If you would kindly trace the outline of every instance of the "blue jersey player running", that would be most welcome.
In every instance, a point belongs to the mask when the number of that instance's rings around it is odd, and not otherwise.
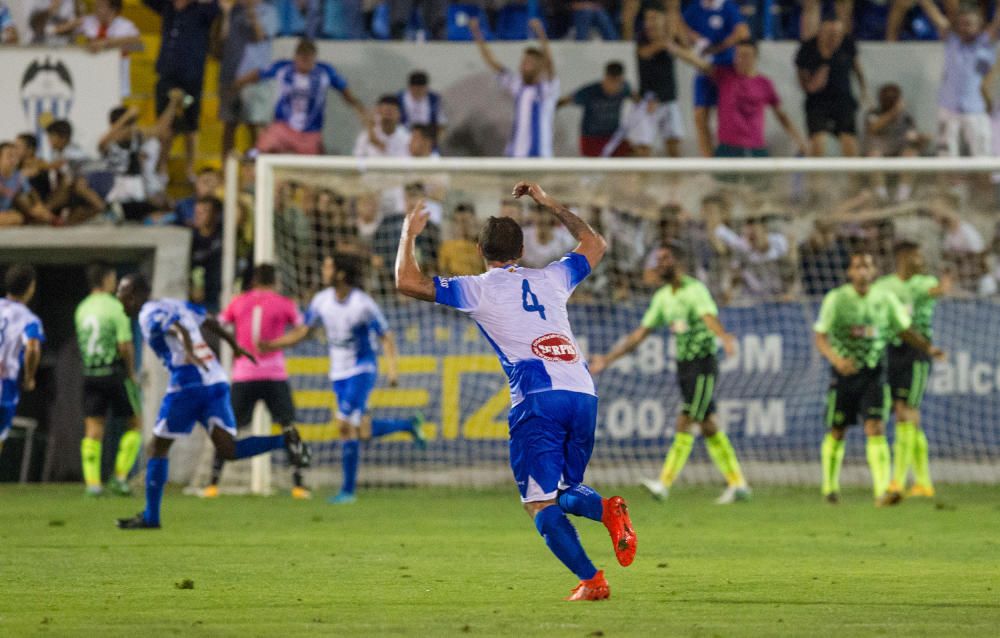
[[[593,381],[570,326],[566,304],[574,289],[603,258],[607,246],[604,239],[571,211],[546,194],[538,184],[519,182],[513,189],[515,199],[527,195],[562,222],[579,243],[573,252],[541,269],[522,268],[516,264],[523,254],[523,232],[513,219],[491,217],[479,235],[479,250],[489,269],[483,275],[431,279],[422,274],[415,258],[415,239],[425,227],[429,216],[421,201],[404,220],[395,269],[396,287],[404,295],[449,306],[471,315],[494,350],[509,381],[512,405],[509,415],[510,462],[524,506],[552,552],[581,580],[567,600],[598,600],[610,597],[609,587],[603,572],[595,569],[566,513],[602,522],[610,532],[618,562],[625,567],[633,562],[637,540],[625,501],[619,495],[605,499],[583,482],[585,470],[593,450],[597,415],[597,398]]]
[[[45,339],[41,320],[26,307],[36,291],[36,273],[30,265],[16,264],[8,269],[3,280],[7,297],[0,299],[0,451],[9,433],[20,398],[19,376],[24,369],[21,385],[26,392],[35,389],[35,376],[40,360],[42,343]]]
[[[228,378],[217,357],[202,336],[202,329],[216,334],[230,345],[237,355],[253,359],[213,317],[207,316],[201,307],[176,299],[150,300],[151,288],[144,276],[132,274],[122,278],[116,294],[129,318],[138,316],[143,338],[170,373],[170,380],[153,432],[152,452],[146,467],[146,509],[133,517],[117,520],[120,529],[156,529],[160,527],[160,506],[168,472],[168,452],[174,440],[190,434],[198,421],[205,427],[218,453],[227,460],[247,458],[284,447],[292,464],[300,467],[308,464],[310,453],[293,426],[278,435],[251,437],[236,440],[237,429],[231,402]]]
[[[420,447],[426,445],[421,430],[423,417],[418,415],[410,419],[371,419],[368,413],[368,402],[377,380],[377,340],[383,346],[387,367],[386,375],[391,386],[396,386],[398,379],[398,356],[395,339],[381,310],[372,298],[361,289],[363,281],[363,261],[358,255],[339,253],[324,260],[322,277],[328,287],[315,295],[307,310],[304,324],[275,340],[259,344],[260,352],[267,352],[294,345],[305,339],[312,328],[322,325],[326,334],[330,360],[330,378],[337,403],[336,420],[340,430],[343,480],[340,492],[329,500],[334,504],[350,504],[356,502],[356,484],[360,453],[360,441],[404,431],[410,433]]]

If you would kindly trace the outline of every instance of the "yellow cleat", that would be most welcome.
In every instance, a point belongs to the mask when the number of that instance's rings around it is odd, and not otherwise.
[[[199,497],[203,498],[210,499],[218,498],[220,494],[219,487],[216,485],[208,485],[199,492]]]
[[[894,480],[890,482],[887,492],[903,493],[903,489],[901,485],[896,481]]]
[[[291,498],[298,500],[308,500],[312,498],[312,492],[308,488],[297,486],[292,488],[291,493]]]
[[[876,498],[875,505],[880,508],[885,507],[889,507],[897,505],[902,501],[902,493],[889,491],[880,497]]]
[[[933,487],[929,486],[913,485],[908,493],[909,498],[916,497],[933,498],[935,495],[935,491]]]

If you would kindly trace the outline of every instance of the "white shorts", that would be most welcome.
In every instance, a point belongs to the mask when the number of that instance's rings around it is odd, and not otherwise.
[[[676,100],[666,103],[655,103],[650,107],[650,103],[643,100],[630,113],[627,124],[628,130],[626,139],[632,146],[646,146],[655,147],[660,140],[683,139],[684,129],[680,108]]]
[[[992,152],[992,129],[990,117],[986,113],[974,114],[967,114],[957,113],[944,108],[939,108],[938,115],[938,154],[942,156],[958,157],[961,153],[961,141],[965,142],[971,156],[977,157],[990,156]]]

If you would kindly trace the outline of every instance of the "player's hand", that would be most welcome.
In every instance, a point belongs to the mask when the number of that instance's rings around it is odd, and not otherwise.
[[[403,229],[403,236],[409,238],[413,238],[419,235],[425,229],[429,219],[430,212],[426,207],[423,199],[420,199],[406,216],[404,220]]]
[[[541,19],[537,18],[533,18],[529,21],[528,25],[531,31],[535,34],[538,39],[542,39],[546,36],[545,32],[544,25]]]
[[[24,377],[22,384],[24,392],[29,392],[33,391],[36,387],[36,381],[34,377]]]
[[[944,361],[947,357],[947,353],[943,350],[933,345],[928,352],[933,359],[940,361]]]
[[[837,372],[843,376],[850,376],[856,374],[858,371],[856,364],[852,359],[844,357],[839,357],[833,364]]]
[[[276,348],[273,346],[271,341],[260,341],[253,344],[259,354],[265,355],[276,351],[280,348]]]
[[[730,333],[725,333],[720,337],[724,351],[727,357],[733,357],[736,353],[736,338]]]
[[[516,200],[527,194],[539,205],[546,205],[548,198],[548,194],[537,183],[522,181],[516,184],[511,194]]]
[[[257,360],[254,355],[245,349],[239,346],[237,346],[235,351],[238,356],[244,357],[251,361],[255,365],[257,365]]]
[[[398,386],[399,382],[398,373],[394,371],[387,373],[387,379],[389,386],[394,388]]]
[[[597,376],[607,368],[608,364],[608,358],[604,355],[596,355],[590,358],[588,366],[590,371],[593,376]]]

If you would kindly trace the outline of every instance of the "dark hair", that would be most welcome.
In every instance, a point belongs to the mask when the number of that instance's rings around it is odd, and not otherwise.
[[[622,63],[618,61],[612,61],[607,64],[605,68],[605,74],[609,76],[616,77],[620,77],[624,75],[624,67]]]
[[[124,277],[122,281],[127,281],[129,287],[134,294],[143,297],[148,297],[151,293],[151,286],[147,278],[140,273],[132,273]]]
[[[523,232],[519,224],[511,218],[491,216],[482,228],[479,234],[478,241],[485,259],[490,262],[506,262],[519,259],[523,251]]]
[[[109,263],[101,261],[96,261],[88,265],[86,271],[87,280],[91,288],[98,288],[102,286],[105,279],[109,273],[113,273],[114,269]]]
[[[123,9],[123,0],[107,0],[109,7],[117,13],[121,13]]]
[[[53,135],[67,138],[68,139],[72,137],[73,129],[71,123],[66,120],[56,120],[48,125],[45,130],[51,136]]]
[[[419,133],[421,135],[432,141],[435,141],[435,130],[433,126],[426,124],[415,124],[410,127],[411,134]]]
[[[253,285],[258,286],[271,286],[275,285],[277,279],[276,274],[276,269],[274,265],[269,263],[261,263],[253,267],[252,280]]]
[[[454,213],[468,213],[475,214],[475,209],[474,205],[470,202],[460,202],[455,206]]]
[[[874,259],[873,253],[869,250],[864,248],[855,248],[849,252],[847,266],[848,264],[848,268],[855,258],[869,258]]]
[[[210,173],[219,174],[222,172],[218,169],[210,165],[205,165],[199,169],[197,174],[200,176]]]
[[[14,264],[7,269],[4,278],[4,284],[7,294],[17,297],[22,297],[27,293],[36,279],[36,271],[30,264]]]
[[[528,47],[524,49],[524,54],[540,59],[544,59],[544,55],[541,49],[534,47]]]
[[[223,203],[219,198],[212,196],[205,196],[197,199],[196,204],[207,204],[211,206],[213,214],[220,216],[223,211]]]
[[[294,53],[296,56],[301,55],[306,55],[313,56],[318,53],[317,48],[314,42],[307,38],[301,38],[297,44]]]
[[[911,240],[901,240],[896,242],[893,248],[894,255],[898,256],[900,254],[918,251],[921,247],[918,243]]]
[[[417,70],[410,73],[408,80],[408,86],[427,86],[429,83],[429,76],[425,71]]]
[[[675,240],[672,240],[665,243],[662,247],[670,251],[676,262],[677,262],[683,267],[688,256],[687,248],[679,241]]]
[[[385,94],[380,96],[376,104],[383,105],[393,105],[399,108],[400,106],[400,102],[397,96],[389,94]]]
[[[33,151],[37,150],[38,146],[38,141],[37,137],[33,134],[29,133],[21,133],[16,138],[22,141]]]
[[[335,271],[339,273],[343,273],[344,280],[346,284],[354,288],[362,288],[364,276],[364,264],[362,256],[350,253],[339,252],[333,254],[332,258],[334,263]]]

